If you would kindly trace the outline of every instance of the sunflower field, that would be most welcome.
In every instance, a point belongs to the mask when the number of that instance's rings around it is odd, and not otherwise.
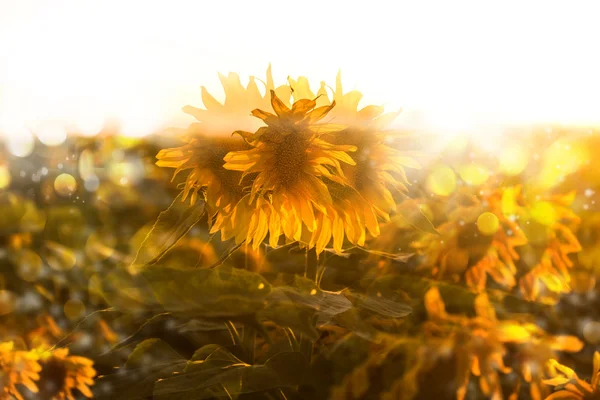
[[[600,138],[593,128],[562,126],[530,126],[503,131],[501,148],[493,151],[463,136],[444,141],[433,133],[396,128],[401,111],[361,103],[362,93],[345,90],[339,73],[335,82],[311,82],[303,76],[275,83],[269,66],[266,75],[243,82],[236,73],[218,74],[226,97],[221,103],[202,86],[197,106],[183,106],[183,111],[198,120],[184,129],[175,128],[140,138],[123,137],[116,126],[106,126],[96,138],[73,134],[58,146],[35,142],[35,150],[26,155],[0,147],[0,399],[274,399],[386,399],[600,399],[600,292],[595,283],[600,273],[600,160],[594,157]]]

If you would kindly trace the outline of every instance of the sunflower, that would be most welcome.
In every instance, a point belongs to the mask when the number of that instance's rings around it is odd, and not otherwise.
[[[368,232],[373,238],[379,235],[379,220],[388,221],[391,213],[396,209],[398,195],[406,193],[408,184],[405,168],[420,168],[418,162],[410,157],[410,153],[398,150],[387,145],[391,138],[401,136],[395,131],[386,130],[387,126],[398,116],[398,112],[383,114],[383,107],[370,105],[359,110],[358,106],[363,94],[357,91],[343,92],[340,73],[338,73],[332,102],[330,101],[324,81],[316,94],[317,105],[337,105],[327,114],[327,121],[331,127],[336,127],[327,137],[327,141],[333,144],[346,146],[351,145],[357,149],[352,156],[355,163],[347,163],[340,165],[348,183],[341,185],[333,180],[324,179],[332,196],[333,203],[328,209],[326,215],[320,215],[319,229],[311,233],[305,232],[302,241],[310,247],[316,244],[318,253],[333,239],[334,251],[341,252],[345,238],[354,245],[364,246]],[[307,78],[301,77],[296,80],[288,79],[293,91],[292,95],[295,101],[315,97]]]
[[[591,383],[589,383],[579,378],[577,374],[570,368],[564,365],[560,364],[557,360],[553,359],[549,361],[547,366],[550,371],[551,378],[543,381],[544,383],[553,387],[557,390],[545,399],[552,400],[558,399],[569,400],[578,400],[595,399],[600,398],[600,352],[595,352],[593,358],[593,371]]]
[[[200,121],[193,126],[207,136],[228,136],[236,130],[255,130],[259,126],[250,115],[250,111],[256,108],[269,108],[269,98],[261,93],[256,82],[256,78],[251,76],[246,87],[242,85],[239,75],[235,73],[230,73],[226,76],[219,73],[219,78],[225,94],[225,99],[222,104],[214,98],[203,85],[201,89],[201,97],[205,109],[188,105],[183,107],[184,112]],[[267,71],[267,86],[272,86],[271,67]]]
[[[228,214],[244,195],[243,188],[240,184],[241,174],[237,172],[223,169],[223,157],[231,151],[240,151],[250,148],[241,139],[231,137],[231,133],[237,130],[253,130],[257,126],[250,114],[250,110],[260,107],[267,107],[269,103],[267,98],[261,94],[253,77],[245,88],[241,83],[239,76],[233,72],[226,76],[219,74],[225,94],[224,104],[220,103],[202,86],[201,95],[205,109],[187,105],[182,110],[195,117],[199,122],[191,124],[183,133],[185,144],[179,147],[164,149],[157,154],[157,165],[176,169],[173,179],[182,171],[189,171],[183,190],[182,200],[190,199],[191,204],[195,204],[199,193],[203,194],[209,216],[209,223],[220,213]],[[273,86],[270,67],[267,72],[267,85]]]
[[[385,221],[389,221],[389,216],[396,208],[398,195],[406,194],[409,183],[406,174],[406,168],[420,169],[420,165],[417,161],[397,149],[393,148],[386,143],[389,134],[382,131],[389,120],[389,114],[383,115],[383,107],[369,106],[357,112],[358,119],[365,124],[350,126],[342,131],[336,132],[331,141],[336,144],[353,145],[358,149],[352,158],[357,162],[353,165],[343,166],[343,171],[349,183],[371,206],[376,214]]]
[[[580,351],[584,344],[577,338],[573,336],[553,336],[548,334],[535,325],[532,324],[527,326],[532,335],[531,339],[519,345],[516,351],[516,362],[519,372],[519,381],[510,397],[510,400],[515,400],[519,398],[522,386],[528,386],[529,397],[533,400],[541,400],[543,395],[547,393],[547,387],[544,382],[544,368],[548,361],[555,358],[557,351],[574,353]]]
[[[481,391],[491,399],[502,399],[502,392],[498,372],[507,373],[511,372],[511,368],[504,365],[503,357],[506,351],[504,342],[514,342],[522,339],[517,335],[512,335],[502,338],[494,328],[497,322],[494,310],[490,304],[486,294],[481,294],[475,299],[476,318],[469,318],[464,316],[448,314],[445,309],[445,305],[437,288],[433,287],[426,293],[424,301],[429,319],[424,326],[426,336],[432,338],[442,338],[449,342],[456,359],[456,396],[457,400],[461,400],[465,398],[468,383],[471,375],[478,377]]]
[[[525,298],[532,301],[539,300],[549,303],[556,303],[559,294],[570,292],[570,270],[573,266],[573,262],[569,258],[570,254],[579,252],[582,248],[571,227],[579,224],[580,219],[569,207],[574,199],[574,192],[565,194],[544,195],[534,192],[526,192],[522,185],[505,189],[502,201],[502,208],[504,215],[513,220],[517,221],[526,235],[531,238],[530,245],[524,249],[523,259],[532,263],[533,267],[522,276],[519,282],[520,289]]]
[[[436,278],[448,278],[458,281],[463,275],[468,286],[480,292],[485,289],[488,275],[497,283],[509,289],[516,285],[515,275],[518,271],[514,262],[520,258],[515,248],[527,244],[527,238],[516,223],[503,215],[500,208],[502,190],[494,190],[490,192],[484,191],[478,196],[462,191],[455,193],[456,207],[448,212],[448,220],[437,228],[441,236],[428,234],[410,245],[423,253],[424,261],[420,268],[431,270]],[[477,224],[478,218],[485,213],[491,214],[498,222],[497,232],[490,234],[482,233]]]
[[[339,253],[343,251],[344,238],[347,238],[350,243],[360,246],[364,246],[367,236],[367,232],[374,237],[378,236],[380,232],[376,213],[368,202],[353,187],[329,180],[325,178],[325,182],[332,198],[332,203],[326,206],[326,213],[318,212],[317,229],[311,232],[303,231],[309,233],[301,239],[311,249],[314,245],[318,254],[331,242],[335,251]]]
[[[35,382],[40,379],[40,375],[41,367],[39,363],[37,354],[31,352],[15,350],[13,342],[0,343],[0,399],[4,400],[14,399],[23,400],[23,396],[18,392],[17,385],[23,385],[30,391],[34,393],[38,393],[38,387]]]
[[[301,241],[303,229],[313,233],[318,229],[319,213],[327,215],[327,207],[333,203],[327,186],[321,179],[325,178],[344,185],[346,181],[341,167],[342,163],[355,164],[347,152],[357,150],[353,145],[334,145],[324,140],[323,135],[327,130],[326,126],[316,125],[336,104],[316,108],[315,100],[301,99],[288,108],[271,90],[271,104],[275,114],[257,109],[251,113],[265,122],[267,126],[259,128],[255,133],[241,131],[237,132],[253,147],[249,150],[233,151],[225,156],[225,169],[242,172],[242,179],[254,175],[251,191],[239,202],[229,220],[215,225],[211,231],[215,232],[223,227],[222,234],[224,239],[235,236],[237,241],[245,240],[257,248],[269,232],[271,245],[275,244],[281,233],[289,240]]]
[[[498,320],[495,309],[490,303],[487,294],[479,294],[474,300],[475,317],[448,314],[438,289],[433,287],[425,295],[425,306],[429,319],[424,325],[425,335],[429,338],[439,338],[448,342],[454,353],[457,364],[457,400],[465,397],[467,385],[471,375],[479,377],[480,389],[487,397],[501,399],[502,394],[498,372],[506,374],[513,370],[505,365],[503,358],[507,351],[506,345],[511,344],[516,354],[515,366],[521,377],[529,386],[530,394],[534,400],[540,400],[543,389],[541,371],[545,363],[555,355],[554,351],[579,352],[584,345],[577,337],[565,335],[552,336],[534,324],[512,320]],[[518,394],[520,385],[513,391]]]
[[[379,217],[389,221],[389,214],[395,210],[397,194],[406,194],[408,182],[406,175],[406,168],[421,169],[420,165],[413,157],[413,152],[400,150],[390,146],[390,142],[397,139],[405,139],[412,135],[405,135],[395,130],[390,130],[389,126],[399,115],[401,111],[385,113],[383,107],[371,105],[358,109],[362,94],[356,90],[344,93],[340,73],[338,72],[335,89],[333,95],[333,101],[336,105],[328,115],[328,122],[339,126],[339,130],[330,136],[331,143],[356,146],[357,150],[353,155],[355,164],[343,164],[342,168],[348,182],[371,206]],[[300,77],[297,82],[292,80],[290,84],[294,90],[293,95],[300,99],[304,96],[313,96],[306,78]],[[323,104],[331,104],[323,81],[317,95]],[[350,201],[354,201],[356,197],[353,195]]]
[[[96,372],[93,366],[93,361],[87,358],[78,356],[69,356],[69,350],[66,348],[61,348],[46,352],[41,352],[41,362],[42,368],[39,383],[40,392],[48,398],[64,400],[75,400],[72,390],[77,390],[87,398],[92,398],[93,396],[89,386],[93,386]]]

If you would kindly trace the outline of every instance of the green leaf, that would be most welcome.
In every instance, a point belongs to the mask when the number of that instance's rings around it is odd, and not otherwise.
[[[154,360],[159,359],[163,362],[179,362],[184,361],[181,356],[166,343],[160,339],[153,338],[151,339],[147,339],[137,345],[129,356],[125,366],[125,368],[139,368],[148,365],[149,360]]]
[[[361,311],[365,311],[369,313],[373,313],[385,318],[392,318],[392,319],[405,317],[411,313],[412,309],[409,305],[380,296],[374,296],[364,295],[360,293],[353,293],[353,297],[355,298],[355,307]]]
[[[156,383],[153,396],[157,400],[204,399],[225,396],[236,397],[242,394],[256,393],[279,388],[298,386],[302,379],[306,368],[303,354],[296,352],[287,352],[279,353],[271,358],[263,365],[251,365],[244,363],[224,348],[212,345],[208,345],[198,350],[193,359],[188,365],[183,373],[162,380]]]
[[[267,319],[277,323],[278,325],[288,327],[307,335],[311,339],[316,340],[318,336],[316,326],[330,321],[334,315],[344,312],[353,306],[351,302],[340,293],[325,292],[319,289],[312,280],[298,276],[294,276],[294,280],[290,285],[274,287],[266,300],[266,306],[259,314],[259,319]]]
[[[88,289],[89,293],[99,296],[109,305],[119,310],[126,311],[130,313],[143,313],[149,311],[160,311],[159,305],[153,293],[146,280],[139,276],[134,276],[128,273],[125,269],[118,268],[106,273],[93,275],[89,280]]]
[[[180,316],[191,317],[229,319],[251,316],[264,307],[265,300],[271,291],[271,285],[256,273],[223,265],[213,269],[185,270],[166,268],[158,265],[143,269],[141,276],[146,279],[163,309]]]
[[[152,395],[154,384],[161,379],[169,378],[174,373],[180,372],[185,368],[187,361],[183,358],[165,342],[159,339],[147,339],[136,346],[128,358],[125,367],[112,374],[98,378],[105,383],[110,383],[112,391],[110,397],[112,399],[124,400],[129,399],[135,400],[140,399],[147,399]]]
[[[200,200],[192,206],[182,201],[182,192],[175,199],[168,209],[160,213],[157,220],[137,251],[135,258],[129,268],[132,273],[136,273],[145,267],[158,261],[200,220],[205,211],[205,206],[204,202]]]

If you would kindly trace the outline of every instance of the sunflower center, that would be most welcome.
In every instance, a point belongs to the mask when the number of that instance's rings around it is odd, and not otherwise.
[[[212,172],[218,180],[225,191],[231,194],[236,194],[241,195],[242,191],[242,186],[239,185],[240,179],[242,175],[240,172],[227,170],[223,168],[224,161],[223,160],[226,154],[233,150],[239,150],[234,146],[230,146],[217,144],[207,149],[207,161],[211,167]]]
[[[306,152],[309,145],[308,136],[295,132],[284,137],[282,142],[275,147],[275,158],[274,169],[279,177],[279,184],[285,188],[293,187],[301,178],[308,156]]]
[[[67,375],[67,371],[63,363],[52,358],[43,365],[43,369],[40,373],[40,379],[38,384],[39,390],[39,398],[44,399],[50,399],[55,397],[63,388]]]

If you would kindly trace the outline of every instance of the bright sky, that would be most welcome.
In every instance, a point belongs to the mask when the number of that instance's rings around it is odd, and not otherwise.
[[[597,18],[600,7],[595,1],[391,1],[371,0],[362,2],[310,0],[299,1],[149,0],[0,0],[0,131],[15,136],[24,125],[36,131],[41,126],[79,126],[92,134],[106,118],[118,118],[129,133],[137,134],[170,124],[184,124],[189,121],[180,110],[185,103],[201,106],[199,86],[204,85],[219,97],[221,93],[217,72],[262,76],[271,61],[276,82],[283,83],[287,76],[306,75],[317,84],[323,79],[334,85],[337,70],[341,68],[346,88],[362,90],[367,101],[409,111],[400,119],[406,124],[423,124],[414,111],[424,112],[427,123],[450,130],[500,122],[558,122],[583,124],[600,123],[600,52],[598,48]]]

